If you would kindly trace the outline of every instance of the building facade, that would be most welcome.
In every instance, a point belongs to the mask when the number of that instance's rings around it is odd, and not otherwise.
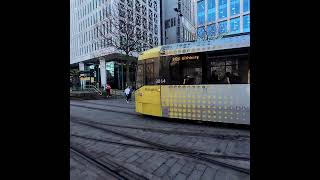
[[[169,44],[182,42],[193,41],[196,35],[195,20],[195,0],[162,0],[161,15],[162,13],[162,44]]]
[[[209,39],[217,36],[223,34],[235,34],[246,33],[250,32],[250,0],[197,0],[196,6],[197,12],[196,25],[197,23],[197,39],[201,40],[202,39]]]
[[[137,58],[138,53],[154,46],[160,45],[160,36],[161,32],[160,25],[160,0],[70,0],[70,64],[79,67],[80,71],[85,71],[91,69],[97,69],[92,65],[98,65],[100,70],[98,70],[95,74],[97,81],[101,81],[101,85],[104,87],[110,77],[106,77],[110,74],[120,74],[114,81],[119,84],[119,80],[123,79],[124,74],[126,71],[118,69],[108,70],[107,68],[111,66],[116,68],[120,61],[123,63],[125,60],[121,58],[124,53],[110,43],[114,35],[110,33],[115,30],[115,26],[111,23],[115,17],[120,21],[121,20],[126,19],[134,29],[134,33],[143,37],[141,42],[144,46],[140,49],[133,52],[130,55]],[[97,26],[99,26],[105,37],[110,37],[110,41],[101,38],[102,35],[98,31]],[[114,62],[114,64],[110,66],[110,62]],[[119,32],[120,37],[123,33]]]

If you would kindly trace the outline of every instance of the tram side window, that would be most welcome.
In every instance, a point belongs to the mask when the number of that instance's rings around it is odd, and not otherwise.
[[[243,56],[224,56],[220,57],[216,57],[208,58],[209,64],[207,76],[209,85],[210,84],[247,84],[248,82],[248,68],[249,66],[247,57]]]
[[[153,85],[154,83],[154,63],[147,63],[145,67],[145,81],[146,83],[144,84],[149,85]]]
[[[197,60],[182,60],[176,61],[172,60],[170,63],[170,70],[171,84],[184,84],[182,85],[201,84],[202,82],[202,65],[200,60],[199,59]]]

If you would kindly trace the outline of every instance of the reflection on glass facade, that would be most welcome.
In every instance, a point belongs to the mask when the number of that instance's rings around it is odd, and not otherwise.
[[[205,1],[203,0],[199,2],[198,1],[197,8],[198,12],[197,10],[198,17],[198,25],[203,25],[205,22]]]
[[[218,10],[219,8],[219,17],[220,19],[228,17],[227,16],[227,0],[219,0],[218,4],[219,6]]]
[[[208,25],[207,30],[208,28],[208,36],[211,37],[215,35],[216,33],[216,28],[215,24],[210,24],[212,25]]]
[[[114,64],[116,64],[112,61],[110,62],[106,62],[106,68],[108,75],[107,73],[108,77],[110,74],[113,78],[114,74]]]
[[[230,10],[231,16],[232,16],[236,15],[240,13],[240,0],[230,0]]]
[[[205,37],[205,32],[204,27],[201,27],[197,29],[197,36],[202,39],[203,38]]]
[[[197,11],[198,9],[197,16],[197,27],[205,28],[205,32],[207,32],[208,38],[212,35],[217,35],[222,33],[225,34],[234,34],[246,32],[250,32],[250,0],[197,0]]]
[[[243,16],[243,31],[246,32],[250,32],[250,15],[247,15]]]
[[[223,22],[219,22],[219,34],[226,33],[227,31],[227,21],[221,21]]]
[[[211,22],[215,21],[216,17],[216,11],[215,0],[208,0],[208,22]]]
[[[246,12],[250,10],[250,0],[243,0],[243,12]]]
[[[240,17],[236,18],[230,20],[230,32],[233,33],[240,33]]]

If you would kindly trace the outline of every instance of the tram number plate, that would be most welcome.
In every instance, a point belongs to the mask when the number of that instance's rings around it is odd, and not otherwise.
[[[156,79],[156,83],[159,84],[166,83],[166,80],[164,79]]]

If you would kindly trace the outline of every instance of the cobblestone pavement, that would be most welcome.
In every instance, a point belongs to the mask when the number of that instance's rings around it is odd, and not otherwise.
[[[103,172],[102,170],[95,166],[91,164],[87,161],[85,160],[73,153],[70,153],[70,179],[93,180],[93,179],[98,180],[106,180],[104,179],[113,180],[117,180],[117,179],[107,173]]]
[[[246,179],[250,179],[249,175],[211,163],[194,158],[187,157],[178,153],[168,151],[153,149],[150,145],[90,127],[72,122],[70,124],[70,133],[77,136],[71,136],[71,144],[75,145],[87,151],[96,158],[102,161],[111,159],[126,168],[144,175],[148,179]],[[184,149],[214,154],[240,156],[249,158],[250,150],[250,132],[246,130],[238,130],[215,127],[206,125],[175,122],[149,117],[142,117],[118,112],[104,111],[75,106],[70,105],[70,110],[71,120],[79,118],[96,122],[120,125],[129,125],[137,127],[159,128],[169,130],[195,131],[209,133],[240,135],[245,137],[240,140],[236,139],[228,139],[177,134],[171,134],[132,128],[114,127],[99,125],[102,127],[133,136],[138,138],[172,147],[178,147]],[[134,110],[134,104],[126,104],[125,101],[117,100],[109,101],[101,100],[95,101],[71,101],[71,104],[83,105],[96,108],[111,109],[121,111],[127,111]],[[84,179],[89,176],[79,176],[80,172],[76,167],[81,166],[74,162],[71,157],[70,161],[71,175],[71,179]],[[250,167],[250,161],[225,160],[232,164],[248,168]],[[110,141],[110,143],[92,140],[79,137],[78,136],[83,136]],[[90,175],[95,179],[99,179],[101,176],[96,176]]]

